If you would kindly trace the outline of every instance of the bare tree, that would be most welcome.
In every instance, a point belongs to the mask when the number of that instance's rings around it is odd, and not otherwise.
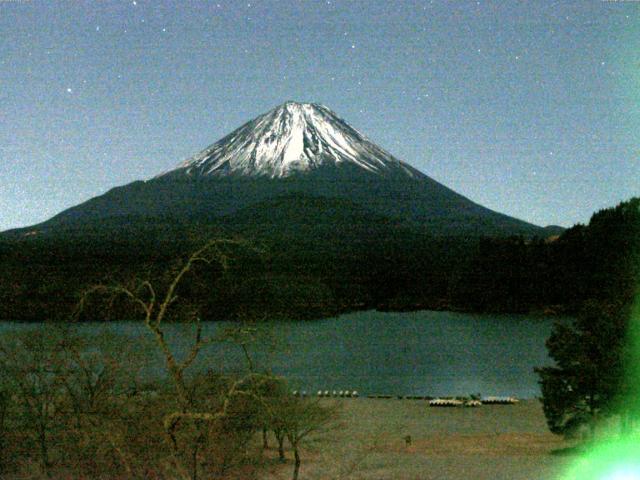
[[[246,388],[247,378],[241,378],[233,382],[224,393],[224,398],[215,412],[197,409],[189,390],[185,377],[185,371],[193,364],[202,348],[211,343],[214,339],[204,337],[198,308],[191,303],[183,301],[180,312],[180,320],[194,325],[194,333],[188,353],[182,360],[178,360],[166,337],[162,323],[168,318],[170,310],[176,311],[179,298],[178,291],[185,278],[199,265],[217,266],[224,272],[229,268],[230,258],[229,249],[235,247],[246,247],[246,243],[238,240],[220,239],[210,241],[192,254],[172,275],[166,287],[161,290],[149,280],[137,280],[130,286],[120,284],[112,285],[95,285],[83,293],[76,313],[82,312],[89,298],[94,295],[108,296],[112,303],[122,296],[137,307],[144,316],[144,325],[153,336],[164,357],[166,367],[177,395],[178,409],[164,416],[163,425],[173,453],[174,467],[183,478],[198,479],[198,452],[208,429],[203,425],[223,420],[242,397],[261,401],[254,390]],[[179,427],[187,423],[196,429],[195,436],[185,460],[180,452],[177,432]],[[249,376],[255,380],[267,377],[250,372]],[[190,463],[189,467],[185,467],[186,462]]]
[[[279,444],[280,459],[284,461],[284,452],[283,448],[284,432],[277,424],[269,409],[269,405],[273,405],[275,399],[286,393],[288,388],[284,379],[274,376],[268,367],[270,363],[268,359],[263,365],[258,365],[253,351],[258,348],[262,350],[262,353],[271,355],[283,346],[282,338],[275,334],[271,324],[267,322],[266,315],[257,320],[246,315],[242,315],[237,323],[224,329],[216,337],[217,341],[230,343],[239,347],[246,362],[249,373],[253,374],[259,372],[265,375],[264,381],[259,392],[262,398],[262,444],[263,450],[268,449],[268,432],[271,427]]]
[[[218,337],[224,341],[228,341],[237,345],[241,348],[249,370],[254,375],[255,385],[251,390],[262,412],[263,432],[263,448],[267,448],[266,430],[272,430],[278,444],[278,453],[280,461],[285,462],[284,440],[287,439],[291,445],[294,455],[294,466],[293,479],[297,480],[301,464],[301,451],[310,439],[325,429],[337,417],[337,410],[335,405],[323,405],[319,401],[295,397],[291,394],[285,378],[273,376],[269,371],[262,375],[255,375],[256,369],[255,361],[251,354],[251,349],[257,345],[276,347],[277,340],[270,331],[261,329],[253,322],[244,321],[239,324],[228,328]]]
[[[69,413],[66,428],[69,439],[76,448],[65,455],[74,461],[76,470],[87,469],[86,474],[92,477],[99,475],[103,465],[119,461],[120,466],[127,475],[132,476],[134,468],[127,452],[128,448],[122,437],[122,424],[125,419],[124,412],[133,408],[139,389],[137,383],[137,375],[142,363],[138,345],[130,346],[120,341],[118,351],[112,349],[113,342],[123,339],[106,334],[94,335],[90,343],[71,326],[66,332],[61,342],[61,358],[63,362],[60,374],[66,401],[65,410]],[[127,363],[122,362],[121,358],[127,358]]]
[[[29,432],[37,445],[38,461],[42,474],[46,477],[50,476],[51,460],[51,436],[61,424],[63,398],[60,338],[56,336],[53,331],[32,331],[17,337],[12,341],[4,341],[0,343],[0,369],[4,371],[9,388],[14,392],[18,403],[24,428]]]
[[[261,413],[260,421],[263,435],[263,449],[268,448],[266,437],[266,432],[272,431],[278,444],[278,451],[280,462],[285,462],[284,444],[285,434],[285,418],[283,406],[286,402],[290,394],[287,382],[283,377],[271,376],[265,378],[261,384],[259,389]]]
[[[10,400],[8,392],[1,383],[0,385],[0,475],[4,472],[6,460],[5,457],[7,429],[7,415]]]
[[[304,447],[314,435],[319,433],[326,429],[329,425],[336,417],[337,411],[335,406],[322,405],[320,400],[314,399],[299,398],[290,395],[282,399],[282,402],[279,406],[278,414],[279,418],[282,423],[285,434],[292,448],[294,455],[294,461],[293,480],[298,480],[301,463],[301,452]]]

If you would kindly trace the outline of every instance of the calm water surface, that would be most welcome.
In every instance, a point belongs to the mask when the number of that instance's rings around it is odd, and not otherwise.
[[[287,376],[294,387],[314,392],[320,389],[354,389],[364,394],[375,393],[398,395],[467,395],[475,392],[484,395],[515,395],[524,399],[540,395],[533,367],[551,364],[545,347],[554,319],[517,315],[482,315],[426,311],[406,313],[387,313],[368,311],[312,322],[277,322],[268,327],[278,340],[277,350],[252,352],[259,367],[270,365],[275,373]],[[162,358],[156,352],[151,337],[142,324],[134,322],[84,323],[77,328],[89,337],[106,333],[117,334],[116,348],[129,345],[137,351],[148,351],[146,375],[159,376],[164,374]],[[228,371],[244,369],[246,365],[240,349],[233,344],[214,344],[201,352],[194,370],[212,368],[218,371],[222,365]],[[167,337],[176,351],[185,354],[191,331],[187,325],[165,325]],[[0,334],[39,328],[30,324],[0,323]],[[231,324],[226,321],[205,324],[205,334],[212,335]]]

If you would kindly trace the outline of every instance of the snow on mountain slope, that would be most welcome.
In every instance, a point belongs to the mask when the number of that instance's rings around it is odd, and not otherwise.
[[[351,164],[372,173],[383,174],[388,171],[400,171],[410,177],[416,178],[425,176],[407,164],[396,159],[390,154],[374,144],[326,107],[318,104],[287,102],[247,123],[193,157],[185,161],[177,168],[162,175],[175,174],[181,172],[191,176],[215,176],[238,175],[256,177],[283,178],[295,173],[308,172],[329,165]]]

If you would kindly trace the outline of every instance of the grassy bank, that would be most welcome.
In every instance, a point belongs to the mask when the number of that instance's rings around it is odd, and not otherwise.
[[[556,479],[573,457],[557,454],[560,450],[570,445],[547,430],[540,403],[536,400],[527,400],[512,406],[484,406],[476,408],[430,408],[426,402],[417,400],[375,399],[340,399],[342,405],[339,424],[334,430],[318,441],[307,455],[309,459],[302,467],[301,478],[312,479],[348,478],[359,479],[444,479],[507,480]],[[276,480],[290,478],[290,465],[272,467],[265,478]],[[406,440],[407,435],[412,437],[409,445]]]

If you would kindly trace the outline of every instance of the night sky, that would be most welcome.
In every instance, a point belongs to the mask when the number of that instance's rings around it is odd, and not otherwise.
[[[482,205],[540,225],[586,223],[592,212],[640,193],[640,2],[630,1],[388,1],[298,1],[200,2],[0,0],[0,230],[33,224],[116,186],[153,176],[172,167],[245,122],[287,100],[322,103],[395,156]]]

